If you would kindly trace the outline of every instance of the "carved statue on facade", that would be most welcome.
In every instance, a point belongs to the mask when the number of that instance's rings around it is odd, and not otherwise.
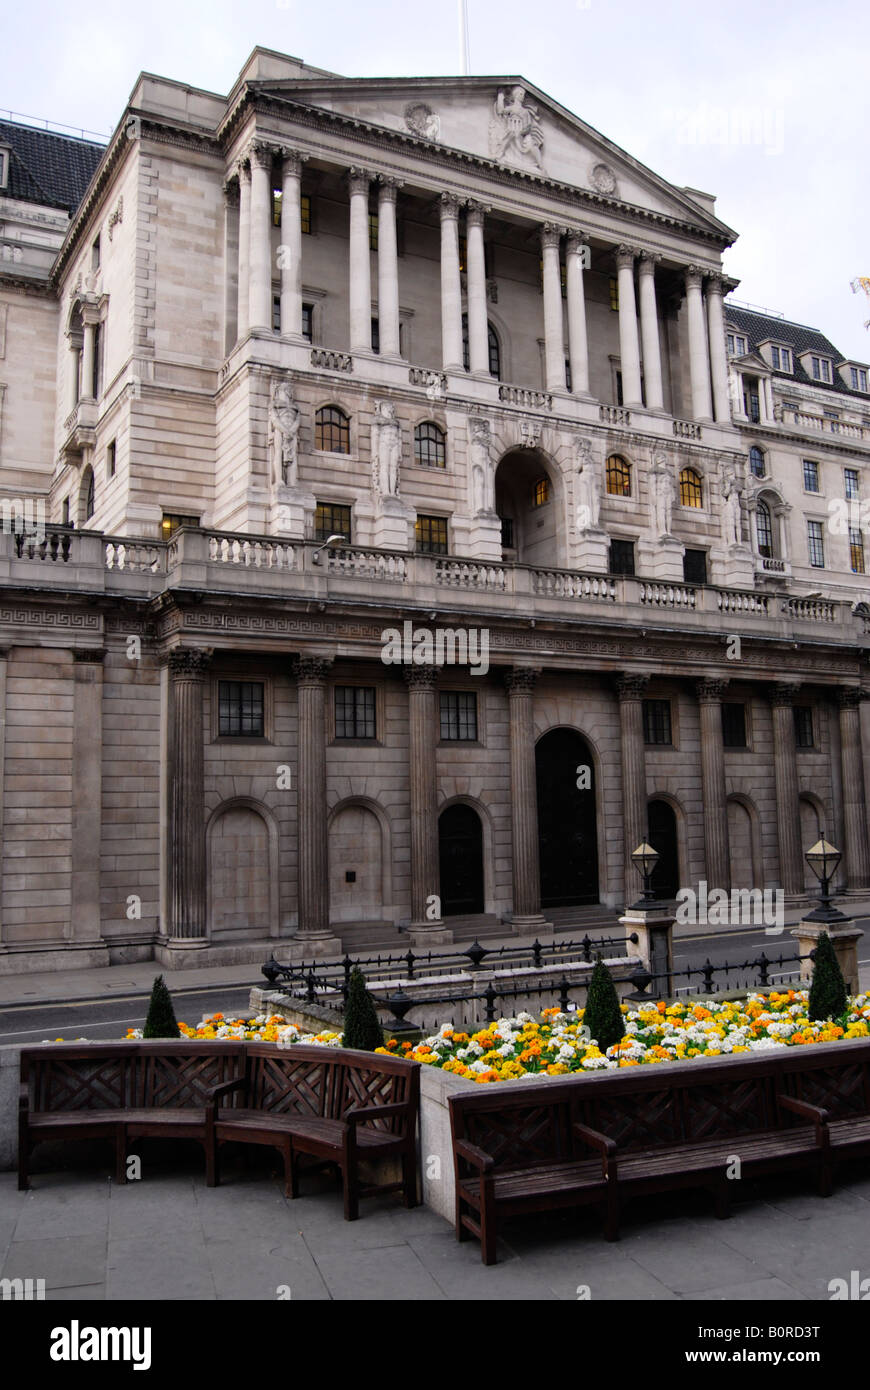
[[[469,423],[470,433],[469,453],[470,457],[473,508],[474,514],[493,513],[495,509],[494,496],[494,472],[491,455],[491,437],[489,421],[472,418]]]
[[[532,160],[538,169],[542,169],[544,134],[538,116],[537,107],[525,101],[525,88],[517,85],[507,91],[500,89],[495,100],[490,126],[490,147],[493,158],[501,161],[511,154]]]
[[[407,105],[404,111],[404,120],[409,131],[427,141],[436,142],[440,141],[440,116],[425,103],[415,102]]]
[[[655,531],[660,538],[672,535],[671,529],[674,503],[676,498],[676,488],[672,470],[665,454],[657,451],[653,456],[651,474],[652,495]]]
[[[402,447],[401,432],[394,405],[387,401],[376,401],[375,414],[372,426],[372,479],[374,492],[381,496],[399,496],[399,476]]]
[[[274,483],[295,487],[297,483],[298,445],[298,436],[300,424],[300,412],[294,402],[291,387],[288,381],[280,379],[272,384],[269,414],[268,445],[271,464],[271,475]]]
[[[599,520],[601,491],[597,465],[592,457],[591,442],[583,436],[576,440],[575,451],[575,464],[576,470],[575,493],[577,508],[577,529],[583,531],[599,529]]]
[[[722,487],[723,509],[722,518],[723,538],[726,546],[742,545],[741,497],[742,491],[734,466],[723,466],[722,475]]]

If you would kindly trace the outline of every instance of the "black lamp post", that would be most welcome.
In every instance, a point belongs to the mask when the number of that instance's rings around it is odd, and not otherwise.
[[[821,884],[821,904],[803,920],[828,923],[844,922],[850,920],[832,905],[832,896],[830,890],[830,883],[842,858],[841,852],[826,840],[822,830],[820,839],[806,853],[805,858]]]
[[[642,897],[633,906],[633,910],[648,909],[655,900],[655,896],[650,885],[651,877],[661,857],[649,843],[647,831],[647,836],[631,855],[632,861],[643,879],[643,890]]]

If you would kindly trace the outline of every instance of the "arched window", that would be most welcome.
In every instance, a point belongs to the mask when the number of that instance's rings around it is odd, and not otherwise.
[[[681,471],[679,476],[680,492],[680,504],[685,507],[699,508],[703,507],[702,492],[702,483],[700,475],[693,468],[686,468]]]
[[[606,492],[611,495],[631,497],[631,466],[622,456],[614,455],[608,458],[606,466]]]
[[[93,470],[89,467],[83,475],[80,494],[82,521],[86,523],[93,517],[95,509],[95,483]]]
[[[334,406],[328,406],[317,410],[315,418],[315,449],[321,451],[346,454],[350,454],[349,431],[349,420],[342,410]]]
[[[497,379],[501,380],[501,366],[500,343],[496,332],[491,323],[488,323],[488,340],[489,370],[491,375]],[[464,313],[462,318],[463,340],[463,364],[466,371],[470,370],[470,356],[468,315]]]
[[[422,466],[441,468],[446,468],[446,448],[444,431],[435,423],[427,421],[416,426],[414,437],[415,461]]]
[[[764,451],[758,446],[752,446],[749,451],[750,472],[753,476],[760,477],[764,477],[766,471],[765,464]]]
[[[768,506],[762,499],[757,502],[756,517],[756,528],[758,548],[759,553],[762,557],[769,558],[773,557],[773,535],[771,514]]]

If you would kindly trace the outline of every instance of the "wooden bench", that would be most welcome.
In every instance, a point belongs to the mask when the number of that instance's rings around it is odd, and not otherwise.
[[[854,1041],[713,1060],[643,1066],[574,1077],[561,1082],[539,1081],[497,1084],[449,1097],[456,1180],[456,1236],[461,1241],[471,1232],[480,1240],[483,1263],[495,1263],[499,1223],[516,1214],[593,1204],[603,1208],[605,1238],[617,1240],[622,1206],[628,1198],[683,1188],[705,1188],[714,1195],[717,1216],[727,1217],[729,1201],[745,1178],[791,1170],[809,1172],[823,1195],[829,1195],[835,1162],[870,1151],[870,1042]]]
[[[337,1165],[342,1179],[345,1219],[357,1219],[359,1198],[379,1192],[401,1191],[406,1208],[417,1205],[416,1127],[419,1108],[420,1064],[380,1054],[302,1044],[282,1049],[273,1044],[248,1043],[246,1075],[217,1087],[214,1096],[215,1181],[219,1181],[219,1147],[229,1141],[276,1147],[284,1158],[286,1196],[298,1196],[299,1155]],[[402,1180],[377,1186],[361,1182],[359,1161],[398,1157],[402,1166]]]
[[[213,1098],[216,1088],[245,1073],[244,1042],[165,1041],[98,1044],[56,1044],[22,1049],[19,1103],[19,1190],[29,1187],[29,1156],[39,1143],[51,1140],[108,1139],[115,1146],[115,1181],[125,1183],[129,1141],[137,1138],[166,1137],[200,1141],[205,1152],[207,1185],[214,1185]]]

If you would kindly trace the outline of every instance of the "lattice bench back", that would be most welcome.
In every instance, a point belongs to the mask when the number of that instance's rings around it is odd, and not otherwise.
[[[151,1108],[201,1108],[207,1104],[209,1088],[244,1074],[245,1050],[244,1042],[132,1042],[83,1046],[78,1044],[53,1044],[47,1047],[21,1050],[21,1079],[29,1085],[31,1109],[35,1112],[59,1112]]]
[[[406,1108],[404,1114],[370,1121],[375,1127],[396,1134],[406,1134],[416,1118],[419,1101],[419,1064],[368,1052],[301,1044],[281,1049],[275,1044],[247,1043],[248,1089],[245,1103],[253,1108],[280,1113],[292,1112],[341,1121],[350,1109],[373,1105],[401,1104]]]

